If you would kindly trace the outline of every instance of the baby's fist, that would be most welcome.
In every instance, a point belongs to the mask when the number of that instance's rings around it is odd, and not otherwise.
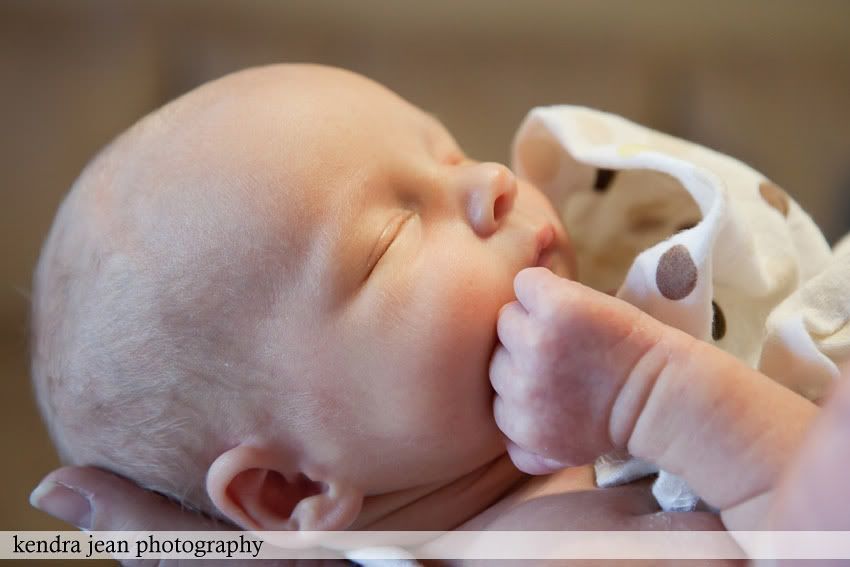
[[[544,474],[563,467],[591,462],[595,457],[612,449],[611,414],[621,388],[640,361],[658,340],[655,328],[643,313],[626,303],[571,281],[560,278],[545,268],[528,268],[517,274],[514,284],[517,300],[504,306],[499,315],[497,331],[500,343],[495,350],[490,369],[491,383],[495,391],[494,412],[496,423],[509,440],[508,451],[515,465],[523,471],[533,474]]]

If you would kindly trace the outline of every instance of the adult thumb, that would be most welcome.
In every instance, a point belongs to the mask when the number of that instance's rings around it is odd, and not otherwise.
[[[233,529],[230,525],[188,510],[156,493],[142,488],[130,481],[111,473],[92,467],[63,467],[48,474],[30,495],[30,502],[34,507],[81,529],[96,531],[107,530],[138,531],[217,531]]]

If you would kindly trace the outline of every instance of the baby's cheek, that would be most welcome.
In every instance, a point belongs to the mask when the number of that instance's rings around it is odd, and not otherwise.
[[[458,290],[451,308],[447,312],[447,316],[442,325],[454,339],[446,346],[452,350],[462,352],[468,355],[480,353],[487,355],[487,351],[492,350],[496,336],[496,325],[500,308],[513,299],[512,293],[509,297],[504,290],[491,289],[477,293],[467,293],[468,288]]]
[[[453,257],[434,258],[431,264],[433,271],[421,279],[420,300],[424,300],[423,316],[429,327],[430,352],[440,364],[439,374],[452,382],[455,390],[464,384],[470,393],[489,392],[488,370],[490,358],[496,343],[496,324],[500,307],[514,299],[513,286],[514,268],[492,250],[490,244],[475,238],[458,245],[459,249]],[[474,386],[480,382],[481,390]]]

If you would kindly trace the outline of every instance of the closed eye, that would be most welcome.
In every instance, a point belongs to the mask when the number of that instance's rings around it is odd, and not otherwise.
[[[369,278],[377,265],[395,240],[404,225],[414,216],[414,212],[409,210],[405,210],[392,217],[390,221],[382,231],[370,253],[367,262],[365,279]]]

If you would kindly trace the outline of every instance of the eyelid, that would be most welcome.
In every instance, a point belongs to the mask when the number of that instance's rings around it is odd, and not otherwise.
[[[393,217],[383,230],[376,242],[367,260],[367,264],[366,279],[370,276],[375,267],[394,241],[406,222],[413,217],[414,212],[408,210],[401,212]]]

